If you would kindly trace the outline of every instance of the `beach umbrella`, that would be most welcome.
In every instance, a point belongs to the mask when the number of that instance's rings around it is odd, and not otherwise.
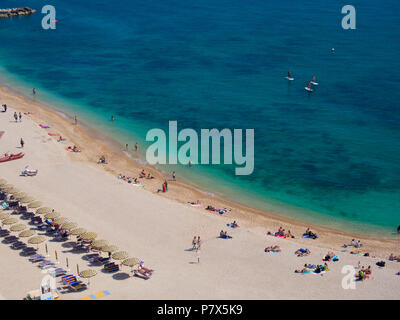
[[[28,204],[28,208],[37,208],[41,207],[42,203],[38,201],[33,201],[35,202],[32,202]]]
[[[129,267],[132,267],[141,263],[141,260],[138,258],[128,258],[130,259],[126,259],[122,261],[122,264]]]
[[[104,240],[96,240],[91,243],[92,247],[96,249],[100,249],[102,247],[106,246],[108,243],[108,241]]]
[[[34,198],[29,196],[26,196],[18,200],[22,203],[30,203],[34,201],[35,200]]]
[[[45,241],[46,241],[46,237],[39,235],[40,236],[35,236],[29,239],[28,242],[30,244],[37,244],[37,245]]]
[[[73,235],[79,236],[80,235],[86,233],[86,229],[82,228],[79,228],[71,230],[70,234]]]
[[[96,238],[97,236],[97,234],[93,232],[86,232],[80,235],[80,237],[81,239],[86,240],[92,240]]]
[[[62,217],[58,217],[53,220],[55,222],[53,223],[59,224],[61,225],[65,223],[70,222],[70,219],[68,218]]]
[[[4,212],[0,214],[0,220],[4,220],[8,218],[9,218],[10,214],[11,213],[5,212]]]
[[[103,252],[112,253],[118,250],[118,247],[114,245],[106,245],[102,247],[101,246],[101,251]]]
[[[20,231],[25,230],[28,226],[24,224],[16,224],[12,226],[11,225],[10,231]]]
[[[36,210],[37,215],[38,214],[47,214],[53,212],[53,209],[52,209],[48,207],[42,207]]]
[[[118,260],[123,260],[128,258],[129,254],[125,251],[121,251],[113,253],[111,257],[113,258],[111,259]]]
[[[1,222],[5,225],[10,225],[14,224],[18,222],[18,219],[14,218],[8,218],[6,219]]]
[[[56,212],[51,212],[46,214],[45,213],[44,218],[49,219],[54,219],[60,216],[60,213]]]
[[[94,270],[90,269],[86,270],[85,270],[81,272],[78,272],[79,277],[83,278],[87,278],[88,280],[88,285],[90,284],[90,280],[89,279],[97,274],[98,273]]]
[[[29,195],[27,195],[27,194],[23,192],[18,192],[20,193],[17,193],[13,195],[15,199],[19,200]]]
[[[26,237],[30,237],[36,234],[37,233],[33,230],[27,230],[23,231],[17,236],[21,238]]]
[[[68,222],[61,225],[62,230],[63,229],[68,231],[77,227],[77,223],[72,222]]]

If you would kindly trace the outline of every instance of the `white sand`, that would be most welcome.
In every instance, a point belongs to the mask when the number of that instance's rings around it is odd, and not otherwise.
[[[331,270],[323,275],[305,274],[295,274],[294,270],[300,268],[306,263],[322,263],[322,258],[329,249],[316,246],[318,240],[284,240],[265,235],[265,228],[239,221],[243,226],[235,231],[225,226],[234,219],[186,206],[139,188],[134,187],[105,172],[102,166],[70,159],[82,155],[66,152],[65,147],[69,144],[57,142],[46,133],[55,131],[42,129],[25,115],[21,123],[13,123],[13,110],[10,104],[7,113],[0,113],[0,131],[6,131],[0,141],[0,153],[19,153],[19,140],[22,136],[26,143],[23,151],[26,155],[23,159],[0,164],[0,176],[22,191],[27,193],[90,231],[98,233],[98,239],[104,239],[144,261],[146,266],[155,270],[151,279],[145,280],[128,276],[130,267],[122,267],[122,271],[112,274],[103,273],[100,266],[92,266],[84,259],[85,253],[71,253],[67,243],[48,241],[50,259],[55,260],[54,250],[57,250],[61,267],[65,267],[65,259],[69,258],[70,271],[76,275],[76,264],[82,270],[90,268],[99,272],[92,280],[88,291],[61,294],[61,299],[75,299],[104,290],[110,291],[111,295],[100,299],[315,299],[399,299],[400,277],[394,274],[400,270],[400,263],[388,262],[385,268],[380,269],[374,264],[381,259],[356,256],[341,252],[338,246],[334,252],[340,256],[340,262],[328,263]],[[37,266],[4,243],[0,243],[0,269],[0,295],[7,299],[22,299],[29,290],[38,289],[43,274]],[[363,266],[371,265],[373,270],[371,279],[356,284],[356,290],[344,290],[341,285],[342,279],[341,268],[345,265],[356,265],[359,260]],[[197,264],[196,254],[188,250],[194,235],[202,237],[201,263]],[[27,164],[40,171],[36,177],[22,177],[18,175]],[[312,251],[311,256],[300,258],[295,256],[294,251],[300,247],[306,247]],[[282,249],[282,253],[264,253],[264,247],[277,243]],[[222,228],[232,235],[234,239],[226,240],[216,238]],[[39,252],[44,253],[43,243]],[[4,102],[0,94],[0,105]]]

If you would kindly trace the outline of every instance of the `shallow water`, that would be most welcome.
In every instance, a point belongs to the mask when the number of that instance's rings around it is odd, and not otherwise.
[[[74,114],[118,139],[122,144],[139,142],[141,153],[145,150],[145,134],[151,128],[167,128],[169,120],[177,120],[179,128],[219,128],[255,128],[255,170],[251,176],[235,176],[233,165],[196,166],[192,168],[164,166],[159,168],[167,172],[175,171],[198,186],[233,200],[288,216],[336,227],[386,236],[400,224],[400,144],[399,79],[400,25],[396,13],[400,8],[398,1],[352,1],[357,10],[357,30],[341,29],[341,7],[347,3],[340,1],[224,1],[207,0],[190,3],[179,1],[100,1],[54,0],[58,21],[56,30],[41,30],[41,8],[48,1],[32,0],[28,5],[39,10],[33,16],[0,20],[0,67],[4,77],[28,95],[32,87],[38,88],[38,99],[50,102],[68,114]],[[310,96],[304,91],[304,87],[315,73],[319,85]],[[3,0],[1,7],[17,7],[19,1]],[[289,69],[296,79],[289,84],[284,78]],[[116,121],[111,123],[110,116],[115,115]]]

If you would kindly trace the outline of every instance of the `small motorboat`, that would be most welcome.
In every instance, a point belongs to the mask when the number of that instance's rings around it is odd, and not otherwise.
[[[24,155],[24,153],[20,152],[22,153],[14,154],[9,154],[11,155],[5,154],[4,157],[0,158],[0,162],[5,162],[14,160],[22,158]]]

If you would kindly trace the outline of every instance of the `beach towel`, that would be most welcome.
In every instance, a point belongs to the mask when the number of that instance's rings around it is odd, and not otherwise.
[[[308,235],[310,234],[304,233],[302,236],[302,238],[303,238],[307,239],[305,238],[312,239],[316,239],[319,237],[315,234],[312,236]]]
[[[227,228],[228,227],[232,229],[235,229],[240,227],[233,227],[232,224],[227,224]]]
[[[50,126],[48,126],[38,125],[42,128],[50,128]]]
[[[58,134],[48,133],[49,136],[60,136],[60,134]]]

